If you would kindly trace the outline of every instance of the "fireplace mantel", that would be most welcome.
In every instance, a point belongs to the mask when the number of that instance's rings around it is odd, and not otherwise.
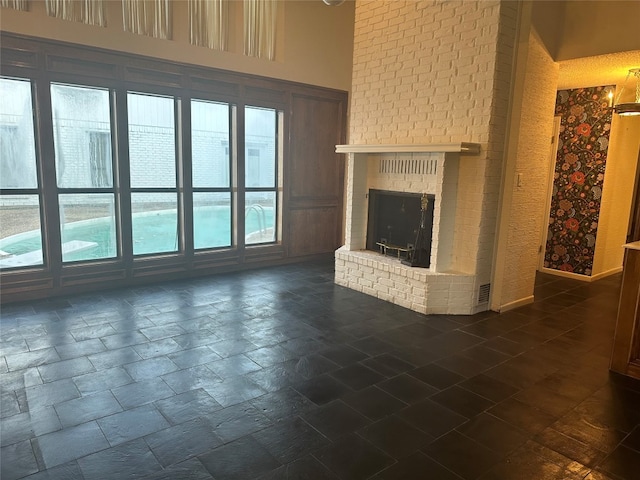
[[[395,144],[377,145],[373,144],[355,145],[336,145],[336,153],[368,153],[372,154],[395,153],[454,153],[474,155],[480,153],[480,144],[464,142],[458,143],[426,144]]]

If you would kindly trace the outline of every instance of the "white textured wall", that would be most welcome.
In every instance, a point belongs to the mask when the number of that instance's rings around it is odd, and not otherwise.
[[[592,277],[596,277],[622,269],[624,254],[623,244],[625,244],[629,221],[640,148],[640,116],[626,117],[620,117],[614,114],[606,165],[598,230],[596,242]]]
[[[505,173],[502,211],[501,216],[501,234],[497,255],[496,277],[500,283],[495,287],[492,308],[498,310],[505,309],[530,300],[533,293],[536,272],[539,261],[538,250],[541,240],[540,233],[547,223],[548,213],[546,209],[550,166],[552,159],[550,155],[558,72],[558,68],[535,33],[531,32],[528,37],[524,68],[524,80],[522,84],[522,102],[514,112],[517,136],[512,140],[517,142],[515,158],[510,161]],[[518,186],[518,174],[522,180]]]

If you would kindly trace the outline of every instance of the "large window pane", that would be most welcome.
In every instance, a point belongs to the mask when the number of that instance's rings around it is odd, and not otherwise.
[[[134,255],[172,252],[177,251],[179,247],[178,234],[177,195],[173,193],[148,193],[132,193],[132,211],[133,251]]]
[[[191,105],[192,168],[193,186],[197,188],[225,188],[230,186],[229,159],[229,105],[202,101],[192,100]]]
[[[128,110],[128,128],[131,188],[158,187],[176,187],[174,103],[172,98],[129,93],[127,98]]]
[[[0,78],[0,188],[6,189],[17,188],[24,189],[37,188],[36,160],[31,90],[30,81]]]
[[[197,249],[222,247],[231,246],[231,197],[230,193],[213,193],[205,192],[193,194],[194,213],[193,217],[194,227],[194,247]]]
[[[57,180],[59,188],[108,188],[113,185],[109,93],[103,89],[51,84],[51,95]]]
[[[245,185],[249,188],[274,188],[276,176],[276,129],[277,119],[276,110],[252,107],[246,107],[245,112]]]
[[[6,268],[30,266],[43,264],[42,240],[40,218],[39,200],[37,195],[5,195],[0,198],[0,223],[1,227],[0,250],[0,268]]]
[[[42,233],[41,228],[36,162],[36,148],[34,130],[32,97],[30,81],[5,78],[0,78],[0,189],[18,189],[23,190],[20,195],[0,195],[0,269],[43,265]]]
[[[64,194],[59,196],[62,240],[62,257],[64,262],[112,258],[117,256],[117,239],[115,217],[114,194]]]
[[[245,196],[246,207],[245,208],[245,228],[246,232],[245,239],[245,244],[254,244],[272,242],[276,240],[275,216],[276,206],[276,192],[247,192]]]

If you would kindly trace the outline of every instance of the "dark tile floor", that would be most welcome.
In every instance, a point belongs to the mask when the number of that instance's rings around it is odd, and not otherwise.
[[[640,478],[640,383],[609,373],[608,365],[620,283],[620,275],[589,284],[540,274],[534,304],[504,314],[484,313],[472,316],[424,316],[334,285],[331,263],[312,263],[2,307],[1,344],[1,479],[285,479],[635,479]]]

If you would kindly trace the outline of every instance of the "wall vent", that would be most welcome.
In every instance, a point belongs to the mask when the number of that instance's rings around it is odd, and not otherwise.
[[[425,175],[436,175],[437,163],[437,159],[415,159],[380,159],[379,164],[379,173],[384,174],[402,174]]]
[[[487,303],[489,302],[490,290],[490,284],[484,284],[479,287],[478,300],[478,304],[482,304]]]

